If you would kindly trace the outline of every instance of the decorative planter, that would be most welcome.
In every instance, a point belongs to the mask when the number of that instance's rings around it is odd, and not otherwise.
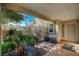
[[[25,47],[22,45],[20,45],[19,48],[16,49],[16,55],[19,56],[23,56],[25,53]]]
[[[28,46],[27,46],[26,50],[26,54],[29,56],[35,56],[37,52],[36,48],[32,45]]]

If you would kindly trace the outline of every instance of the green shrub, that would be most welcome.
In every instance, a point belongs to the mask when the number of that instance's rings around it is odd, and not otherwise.
[[[31,35],[26,35],[28,36],[22,35],[24,34],[20,31],[17,31],[13,29],[12,29],[8,31],[7,35],[4,40],[4,44],[2,44],[2,48],[1,51],[2,55],[6,53],[19,47],[20,43],[24,43],[26,46],[38,44],[39,42],[39,41],[38,37]]]
[[[8,52],[14,50],[16,48],[18,48],[18,44],[15,42],[6,42],[2,44],[1,53],[3,55]]]
[[[39,43],[39,39],[35,36],[26,36],[25,40],[24,41],[23,40],[24,44],[29,45],[34,45],[38,43]]]
[[[24,34],[20,31],[16,32],[18,33],[18,37],[20,41],[21,42],[26,39],[25,35],[22,35]]]
[[[4,43],[7,42],[12,42],[13,38],[12,36],[6,36],[4,42]]]
[[[14,34],[15,31],[16,33],[16,30],[14,29],[10,29],[7,34],[8,36],[9,34],[9,36]]]

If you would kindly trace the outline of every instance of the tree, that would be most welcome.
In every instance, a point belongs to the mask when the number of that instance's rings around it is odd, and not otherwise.
[[[23,19],[22,15],[21,15],[13,10],[10,10],[6,8],[1,7],[0,10],[0,34],[1,32],[0,37],[1,42],[3,42],[3,36],[2,33],[3,35],[2,29],[3,31],[3,24],[11,22],[20,22],[20,20],[24,20]]]

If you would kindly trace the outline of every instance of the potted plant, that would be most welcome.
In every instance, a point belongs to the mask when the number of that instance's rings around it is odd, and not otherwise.
[[[39,39],[35,36],[29,36],[29,35],[25,37],[27,38],[23,41],[26,46],[26,53],[28,56],[32,56],[36,55],[37,51],[35,46],[34,45],[39,43]]]

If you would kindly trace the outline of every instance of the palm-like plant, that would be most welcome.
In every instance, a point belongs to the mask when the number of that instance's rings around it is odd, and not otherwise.
[[[11,22],[20,22],[18,21],[23,20],[22,15],[21,15],[18,13],[12,10],[10,10],[6,8],[1,7],[0,10],[0,29],[1,33],[0,31],[1,35],[1,38],[0,38],[2,42],[3,40],[2,32],[3,28],[3,24]]]

